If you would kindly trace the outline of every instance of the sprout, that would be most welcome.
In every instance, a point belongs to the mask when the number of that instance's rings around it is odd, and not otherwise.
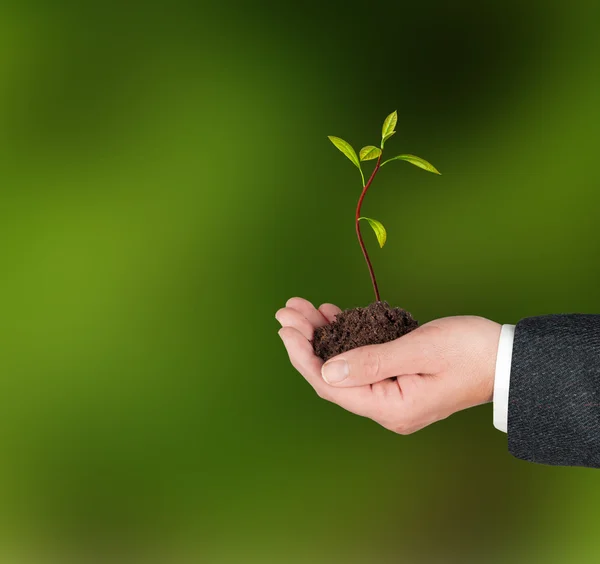
[[[381,163],[385,142],[396,133],[395,129],[397,124],[397,112],[395,111],[386,117],[382,129],[381,143],[380,148],[372,145],[365,146],[360,151],[358,156],[351,145],[339,137],[329,136],[331,141],[358,169],[361,176],[363,189],[357,204],[355,220],[355,226],[358,240],[363,254],[368,267],[375,295],[377,302],[381,301],[376,279],[372,265],[361,234],[360,225],[361,220],[367,221],[373,230],[381,248],[386,243],[387,233],[382,223],[374,219],[361,216],[361,208],[365,196],[380,168],[391,161],[402,160],[410,163],[422,169],[439,175],[440,173],[433,165],[421,158],[410,154],[400,154]],[[376,165],[366,183],[361,165],[361,161],[365,161],[377,159]]]

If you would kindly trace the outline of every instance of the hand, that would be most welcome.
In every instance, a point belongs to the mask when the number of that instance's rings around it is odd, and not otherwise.
[[[341,310],[332,304],[323,304],[317,309],[309,302],[301,298],[292,298],[275,314],[282,327],[278,332],[287,350],[292,364],[312,386],[320,397],[335,403],[349,411],[372,419],[384,427],[400,434],[410,434],[463,409],[492,401],[496,357],[501,326],[494,322],[480,317],[468,316],[449,317],[433,321],[396,340],[384,344],[367,346],[349,351],[331,359],[324,364],[314,353],[310,342],[315,328],[330,323]]]

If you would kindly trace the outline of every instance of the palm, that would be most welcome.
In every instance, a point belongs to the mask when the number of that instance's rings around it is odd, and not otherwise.
[[[416,375],[405,375],[398,379],[388,379],[372,384],[362,386],[343,388],[330,386],[322,379],[321,372],[323,361],[315,355],[311,343],[314,329],[332,322],[337,314],[342,311],[336,306],[331,304],[323,304],[317,309],[309,302],[301,298],[291,298],[284,307],[277,312],[276,317],[282,326],[279,333],[284,342],[292,364],[310,384],[321,398],[334,402],[350,412],[373,419],[382,425],[394,430],[394,414],[400,410],[404,402],[410,401],[410,393],[420,378]]]

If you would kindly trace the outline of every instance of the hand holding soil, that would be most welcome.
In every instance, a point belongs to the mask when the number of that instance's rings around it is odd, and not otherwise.
[[[394,340],[385,343],[365,346],[346,351],[324,363],[315,353],[311,342],[316,329],[331,324],[342,310],[331,304],[324,304],[317,309],[309,302],[301,298],[292,298],[275,315],[283,327],[278,331],[288,352],[291,363],[311,385],[320,397],[336,404],[351,412],[371,419],[388,429],[401,434],[410,434],[461,410],[492,401],[495,365],[501,326],[497,323],[480,317],[468,316],[449,317],[429,322]]]

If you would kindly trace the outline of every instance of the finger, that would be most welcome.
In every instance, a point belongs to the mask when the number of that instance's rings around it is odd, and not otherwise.
[[[288,353],[290,361],[296,370],[300,372],[321,398],[334,402],[347,410],[357,414],[367,416],[372,413],[374,402],[371,386],[348,388],[336,388],[327,384],[321,377],[321,371],[322,361],[316,357],[309,341],[297,330],[291,327],[284,327],[278,331]]]
[[[322,313],[315,308],[313,304],[303,298],[293,297],[286,302],[286,307],[292,308],[299,312],[316,328],[327,324],[329,322]]]
[[[290,361],[294,368],[304,376],[313,387],[318,386],[323,386],[326,384],[318,382],[322,363],[321,359],[315,356],[310,342],[296,328],[287,326],[280,329],[278,333],[282,340],[288,353]]]
[[[275,317],[283,327],[292,327],[298,330],[305,338],[309,340],[313,338],[314,327],[301,313],[294,309],[286,307],[287,308],[282,308],[276,312]]]
[[[336,315],[338,315],[342,310],[338,307],[332,304],[326,303],[321,305],[318,309],[320,313],[324,315],[328,322],[332,323],[335,319]]]
[[[393,377],[408,374],[430,373],[435,371],[436,359],[441,353],[436,340],[429,331],[422,331],[419,329],[388,343],[362,347],[346,352],[327,361],[322,368],[322,376],[330,385],[343,387],[362,386],[378,382]]]

